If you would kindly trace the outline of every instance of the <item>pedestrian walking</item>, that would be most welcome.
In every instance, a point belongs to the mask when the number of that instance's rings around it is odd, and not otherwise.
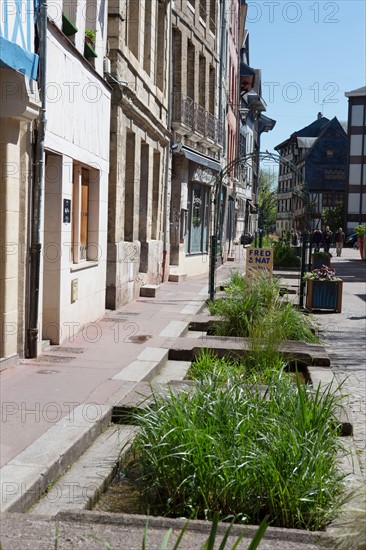
[[[344,233],[342,228],[340,227],[335,234],[336,252],[336,253],[338,257],[341,257],[343,247],[345,240],[345,233]]]
[[[315,252],[319,252],[320,250],[320,246],[323,239],[323,235],[320,229],[318,228],[316,228],[313,233],[313,239],[314,250]]]
[[[324,250],[325,252],[329,252],[330,247],[332,243],[332,233],[329,227],[330,226],[326,226],[325,230],[323,233],[323,238]]]

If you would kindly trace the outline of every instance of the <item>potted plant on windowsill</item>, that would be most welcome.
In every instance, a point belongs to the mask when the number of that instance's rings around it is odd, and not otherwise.
[[[94,58],[98,57],[97,54],[94,49],[95,45],[95,31],[94,31],[90,29],[86,29],[85,31],[84,52],[84,56],[87,58]]]
[[[317,251],[312,254],[312,269],[318,269],[322,267],[322,265],[326,265],[326,266],[330,267],[330,260],[332,256],[332,254],[328,252],[322,251]]]
[[[361,257],[364,261],[366,259],[365,246],[366,225],[359,225],[354,228],[354,232],[356,233],[358,240],[359,249]]]
[[[342,309],[342,302],[343,280],[336,276],[334,269],[324,265],[320,268],[304,274],[304,279],[307,283],[306,308],[311,311],[315,309],[319,309],[332,310],[338,313],[340,313]]]

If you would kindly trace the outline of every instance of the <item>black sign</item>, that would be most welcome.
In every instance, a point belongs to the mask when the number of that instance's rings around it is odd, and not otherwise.
[[[71,223],[71,199],[64,199],[63,202],[63,223]]]

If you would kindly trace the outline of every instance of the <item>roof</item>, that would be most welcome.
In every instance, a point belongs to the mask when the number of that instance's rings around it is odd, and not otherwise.
[[[314,145],[318,138],[322,136],[331,126],[335,127],[344,133],[344,137],[346,138],[346,133],[344,128],[335,116],[331,121],[325,117],[321,117],[308,126],[303,128],[299,131],[295,132],[286,140],[273,148],[278,151],[286,144],[292,142],[297,141],[298,146],[303,147],[309,149],[308,154],[310,150]],[[299,140],[301,138],[303,145],[300,145]]]
[[[366,86],[364,86],[349,92],[345,92],[345,96],[347,97],[366,96]]]
[[[314,121],[314,122],[298,131],[297,131],[292,135],[295,137],[318,137],[321,131],[330,121],[329,119],[325,117],[321,117]]]

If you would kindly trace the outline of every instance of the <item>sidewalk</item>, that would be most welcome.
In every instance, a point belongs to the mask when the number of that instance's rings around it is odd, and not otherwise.
[[[162,283],[156,298],[140,298],[117,311],[110,311],[97,323],[91,323],[82,333],[75,336],[70,331],[70,338],[61,346],[53,347],[37,360],[24,360],[17,366],[0,373],[0,389],[2,404],[0,435],[1,452],[0,473],[2,485],[1,508],[6,510],[6,503],[37,473],[46,477],[50,451],[58,453],[60,467],[69,457],[64,457],[64,448],[82,433],[83,443],[95,438],[97,426],[100,432],[108,423],[111,407],[122,399],[141,379],[140,368],[147,368],[151,358],[158,356],[168,338],[202,308],[208,295],[208,273],[179,283]],[[366,360],[365,332],[366,324],[366,262],[361,262],[358,250],[344,249],[342,258],[332,258],[332,264],[344,281],[342,314],[326,313],[313,314],[322,328],[325,346],[332,359],[332,370],[339,381],[343,381],[348,395],[347,408],[354,426],[353,443],[357,448],[355,470],[365,476],[366,424],[365,420]],[[228,262],[217,270],[217,285],[226,278],[233,268],[244,272],[245,263],[241,246],[239,259],[233,262]],[[5,525],[11,530],[12,521],[8,515]]]
[[[8,463],[50,428],[79,406],[84,405],[83,417],[91,419],[101,413],[99,407],[113,404],[122,398],[133,386],[134,380],[114,378],[139,356],[145,348],[160,348],[171,334],[165,330],[172,321],[189,321],[191,315],[197,313],[203,306],[208,296],[208,273],[179,283],[168,282],[161,285],[156,298],[139,298],[117,311],[108,311],[102,320],[88,325],[80,334],[74,336],[72,322],[65,327],[70,336],[61,346],[53,346],[36,360],[23,360],[19,365],[4,371],[0,374],[0,392],[2,407],[0,431],[1,467]],[[229,262],[217,270],[217,284],[226,277],[231,268],[245,269],[243,257],[240,262]]]

